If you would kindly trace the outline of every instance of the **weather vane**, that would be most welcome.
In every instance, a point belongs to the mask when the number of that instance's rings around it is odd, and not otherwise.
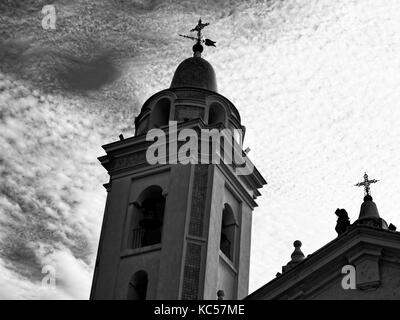
[[[216,42],[209,39],[204,39],[202,35],[202,29],[203,29],[210,24],[208,23],[202,23],[201,19],[199,19],[198,23],[194,28],[189,31],[192,32],[197,32],[197,37],[179,34],[179,36],[190,39],[196,41],[196,43],[193,47],[193,51],[196,52],[196,51],[201,52],[203,51],[203,47],[202,47],[201,43],[203,43],[207,46],[213,46],[215,47]]]
[[[379,180],[374,179],[370,180],[369,181],[367,173],[364,174],[364,181],[356,184],[354,185],[359,187],[362,186],[364,187],[365,195],[366,196],[370,196],[370,185],[379,181]]]

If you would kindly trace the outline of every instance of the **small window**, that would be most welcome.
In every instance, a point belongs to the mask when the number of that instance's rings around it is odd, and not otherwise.
[[[151,186],[142,192],[138,200],[134,202],[134,207],[132,221],[131,233],[129,239],[130,248],[133,249],[161,243],[162,229],[164,216],[165,198],[162,194],[162,189],[158,186]]]
[[[233,212],[231,208],[228,204],[225,204],[222,214],[221,234],[220,243],[220,249],[225,255],[228,258],[232,261],[234,260],[235,238],[236,234],[237,224]]]
[[[146,300],[147,289],[148,283],[148,277],[146,272],[142,270],[137,272],[131,277],[131,278],[128,289],[127,299],[130,300]]]

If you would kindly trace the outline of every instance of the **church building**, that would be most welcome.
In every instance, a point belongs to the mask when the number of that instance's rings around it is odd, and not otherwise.
[[[345,209],[336,209],[338,219],[336,229],[338,237],[312,254],[305,257],[301,249],[301,241],[294,241],[294,251],[288,264],[282,267],[282,272],[277,274],[276,278],[251,294],[245,299],[258,300],[376,300],[400,299],[400,235],[393,224],[388,225],[384,219],[380,217],[377,207],[370,194],[369,184],[378,180],[369,180],[366,173],[363,182],[356,185],[365,187],[365,195],[358,218],[351,226]]]
[[[214,46],[214,41],[202,38],[201,31],[207,25],[200,22],[192,31],[197,33],[197,37],[183,36],[196,41],[192,56],[180,63],[174,74],[169,88],[156,93],[145,102],[135,120],[135,135],[126,139],[121,135],[120,140],[103,146],[106,154],[98,159],[111,177],[105,185],[107,197],[90,298],[95,299],[161,300],[238,299],[268,300],[315,299],[400,299],[400,234],[379,215],[377,207],[370,194],[369,185],[377,181],[364,176],[364,182],[357,185],[365,187],[365,195],[358,219],[351,225],[345,209],[337,209],[338,222],[336,228],[338,237],[307,257],[303,254],[300,241],[293,242],[295,248],[290,260],[271,281],[248,296],[252,216],[260,188],[267,183],[255,167],[247,174],[238,174],[236,163],[177,163],[177,147],[184,144],[177,136],[186,130],[199,133],[206,129],[233,130],[237,133],[223,149],[235,146],[247,159],[246,152],[242,148],[245,131],[238,109],[225,97],[218,94],[216,76],[212,65],[202,58],[203,45]],[[167,151],[164,160],[154,164],[149,164],[147,152],[152,142],[145,139],[151,130],[161,130],[166,136],[164,146]],[[196,146],[203,143],[201,135],[197,135]],[[171,123],[177,124],[171,131]]]

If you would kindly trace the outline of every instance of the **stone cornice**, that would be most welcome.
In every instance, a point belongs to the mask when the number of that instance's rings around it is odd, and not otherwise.
[[[103,145],[103,149],[106,151],[107,155],[99,157],[98,159],[108,172],[114,176],[128,172],[135,171],[139,167],[142,171],[145,167],[154,168],[161,166],[166,166],[161,164],[153,165],[148,164],[146,158],[146,149],[153,143],[150,141],[146,141],[146,134],[128,138]],[[248,175],[243,175],[239,176],[234,173],[234,164],[227,165],[221,162],[220,164],[214,164],[220,167],[223,172],[232,180],[241,181],[239,188],[241,194],[246,195],[247,201],[252,207],[257,205],[254,200],[260,194],[257,189],[261,188],[266,182],[255,166],[253,172]],[[200,119],[194,119],[190,121],[178,123],[177,127],[178,131],[188,128],[197,130],[198,132],[202,129],[209,129],[216,128],[208,126]],[[167,142],[169,140],[169,134],[167,128],[165,128]],[[174,140],[178,145],[184,142]],[[249,196],[249,189],[253,194]],[[201,139],[198,143],[200,147]]]

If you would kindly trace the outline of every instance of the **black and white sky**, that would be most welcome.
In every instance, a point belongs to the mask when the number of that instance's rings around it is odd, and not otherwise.
[[[245,146],[251,148],[250,157],[269,183],[263,190],[253,217],[250,286],[251,292],[271,279],[290,258],[293,240],[300,239],[306,256],[335,237],[335,208],[346,208],[352,221],[357,218],[364,193],[353,185],[361,180],[365,171],[381,181],[371,189],[382,218],[399,226],[400,162],[400,2],[396,0],[292,0],[211,1],[58,0],[54,1],[14,0],[0,3],[0,299],[88,299],[106,195],[103,185],[109,177],[96,158],[104,153],[100,145],[117,140],[119,134],[133,135],[133,120],[144,101],[156,92],[169,87],[174,70],[181,61],[192,55],[190,42],[178,37],[178,33],[185,33],[195,25],[199,17],[212,24],[206,29],[206,35],[217,42],[217,48],[207,48],[203,56],[211,63],[216,71],[219,91],[234,103],[242,115],[242,123],[247,127]],[[56,30],[44,30],[41,23],[43,6],[49,3],[56,5]],[[57,282],[56,291],[51,291],[41,286],[43,265],[55,266]]]

